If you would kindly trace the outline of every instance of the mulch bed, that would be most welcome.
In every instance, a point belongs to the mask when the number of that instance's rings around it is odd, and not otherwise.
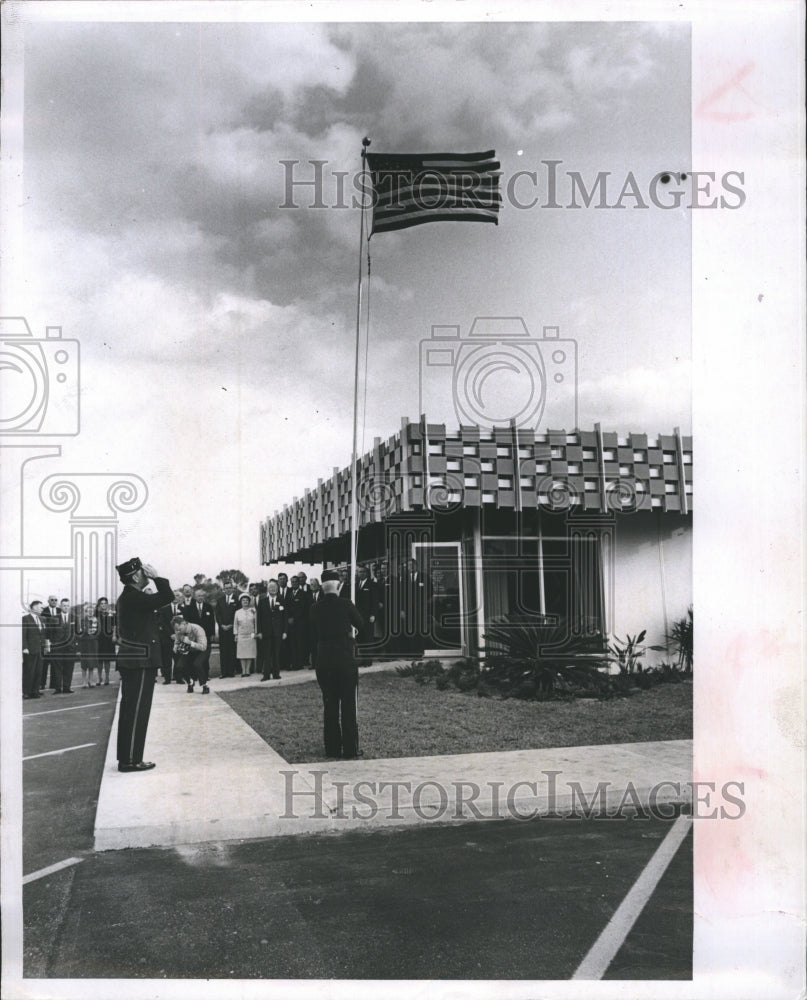
[[[630,697],[607,700],[581,699],[572,702],[503,700],[452,691],[439,691],[432,685],[419,685],[411,679],[384,673],[361,677],[359,689],[359,724],[364,759],[409,757],[667,740],[692,739],[692,682],[660,685],[648,691],[635,691]],[[220,696],[267,742],[291,764],[323,761],[321,694],[315,680],[308,684],[272,689],[252,688]]]

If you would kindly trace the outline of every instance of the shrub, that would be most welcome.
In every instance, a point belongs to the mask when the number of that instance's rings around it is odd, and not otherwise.
[[[631,674],[641,670],[641,661],[644,655],[644,651],[641,645],[646,635],[646,629],[633,636],[627,635],[624,640],[620,640],[615,637],[608,646],[610,655],[609,659],[618,665],[620,674]]]
[[[599,670],[604,661],[590,658],[587,641],[570,638],[566,628],[561,622],[537,621],[532,623],[496,624],[485,633],[485,639],[504,649],[504,653],[489,657],[485,662],[484,675],[486,683],[504,696],[532,699],[543,699],[557,697],[573,697],[580,693],[603,693],[609,683]]]
[[[693,670],[694,636],[693,606],[689,606],[686,616],[675,621],[670,631],[665,634],[666,646],[651,646],[651,650],[667,652],[668,646],[672,645],[678,657],[677,665],[667,664],[659,665],[676,674],[684,673],[691,674]],[[681,679],[677,676],[676,681]]]
[[[427,684],[436,679],[438,681],[444,676],[445,671],[439,660],[434,659],[423,661],[413,661],[409,664],[395,668],[399,676],[411,676],[419,685]]]

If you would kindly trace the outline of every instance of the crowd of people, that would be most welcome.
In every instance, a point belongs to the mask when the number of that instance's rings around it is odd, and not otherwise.
[[[99,598],[95,604],[89,603],[74,608],[68,598],[60,600],[52,594],[45,605],[40,601],[34,601],[22,621],[23,669],[23,698],[38,698],[49,686],[54,694],[73,694],[73,677],[76,664],[80,666],[82,688],[110,684],[110,669],[115,659],[118,640],[115,608],[106,597]]]
[[[220,596],[210,604],[205,587],[186,584],[172,592],[172,601],[154,611],[159,621],[163,684],[185,684],[190,693],[197,688],[209,694],[211,647],[218,641],[221,678],[261,674],[261,681],[281,677],[281,671],[314,669],[316,649],[312,641],[311,609],[322,597],[321,581],[302,572],[290,576],[282,572],[267,581],[251,583],[241,591],[231,579],[223,579]],[[55,694],[72,694],[75,666],[80,666],[82,688],[109,683],[119,641],[116,606],[105,597],[74,608],[69,599],[50,595],[46,604],[34,600],[23,620],[23,698],[36,698],[49,689]],[[428,587],[415,560],[410,560],[393,587],[385,560],[357,567],[355,603],[363,623],[356,636],[361,664],[371,663],[373,657],[395,652],[404,655],[419,655],[428,629]],[[350,571],[343,567],[338,572],[337,597],[351,598]],[[391,649],[389,625],[396,634],[395,649]]]
[[[211,647],[218,640],[221,678],[260,674],[261,682],[282,677],[280,671],[314,669],[323,697],[326,756],[352,758],[358,754],[358,731],[355,713],[358,664],[369,664],[373,655],[419,655],[429,629],[429,587],[415,560],[410,560],[392,580],[385,561],[357,567],[353,605],[350,570],[324,570],[321,579],[281,572],[274,578],[239,590],[232,579],[223,578],[220,595],[211,604],[204,586],[174,588],[151,567],[133,559],[117,567],[124,588],[114,606],[106,597],[74,609],[67,598],[48,597],[47,605],[34,600],[22,621],[23,669],[23,699],[40,698],[49,685],[54,694],[72,694],[76,664],[80,668],[82,686],[108,685],[113,662],[120,673],[122,691],[118,737],[119,771],[146,771],[155,765],[141,760],[154,684],[159,670],[164,684],[177,683],[209,695]]]

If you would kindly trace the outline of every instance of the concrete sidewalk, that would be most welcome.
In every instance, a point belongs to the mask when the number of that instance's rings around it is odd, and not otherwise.
[[[158,767],[142,774],[118,773],[115,740],[117,711],[107,752],[96,814],[95,850],[202,843],[301,834],[339,833],[351,829],[388,829],[439,822],[448,823],[565,814],[593,807],[595,816],[601,809],[689,802],[692,761],[692,741],[677,741],[426,757],[289,765],[215,693],[261,684],[258,678],[214,679],[210,696],[188,695],[183,685],[156,685],[145,753]],[[259,686],[268,688],[315,681],[313,671],[302,671]],[[379,664],[361,673],[393,669],[391,664]]]

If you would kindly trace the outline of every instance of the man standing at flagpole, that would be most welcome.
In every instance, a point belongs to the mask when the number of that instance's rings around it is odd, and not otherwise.
[[[339,576],[334,570],[324,570],[321,577],[323,597],[312,605],[310,611],[310,632],[315,655],[316,676],[323,698],[325,756],[333,758],[354,759],[359,755],[359,740],[357,714],[358,668],[355,661],[353,629],[363,630],[364,622],[352,601],[338,597]]]
[[[168,580],[160,577],[152,566],[142,564],[140,558],[133,558],[116,567],[124,587],[117,601],[118,629],[121,643],[117,659],[117,666],[121,676],[121,695],[117,739],[118,770],[122,772],[137,772],[149,770],[155,767],[154,763],[142,761],[156,675],[162,664],[159,609],[172,601],[173,591]],[[157,589],[157,594],[145,592],[149,580],[153,580]]]

